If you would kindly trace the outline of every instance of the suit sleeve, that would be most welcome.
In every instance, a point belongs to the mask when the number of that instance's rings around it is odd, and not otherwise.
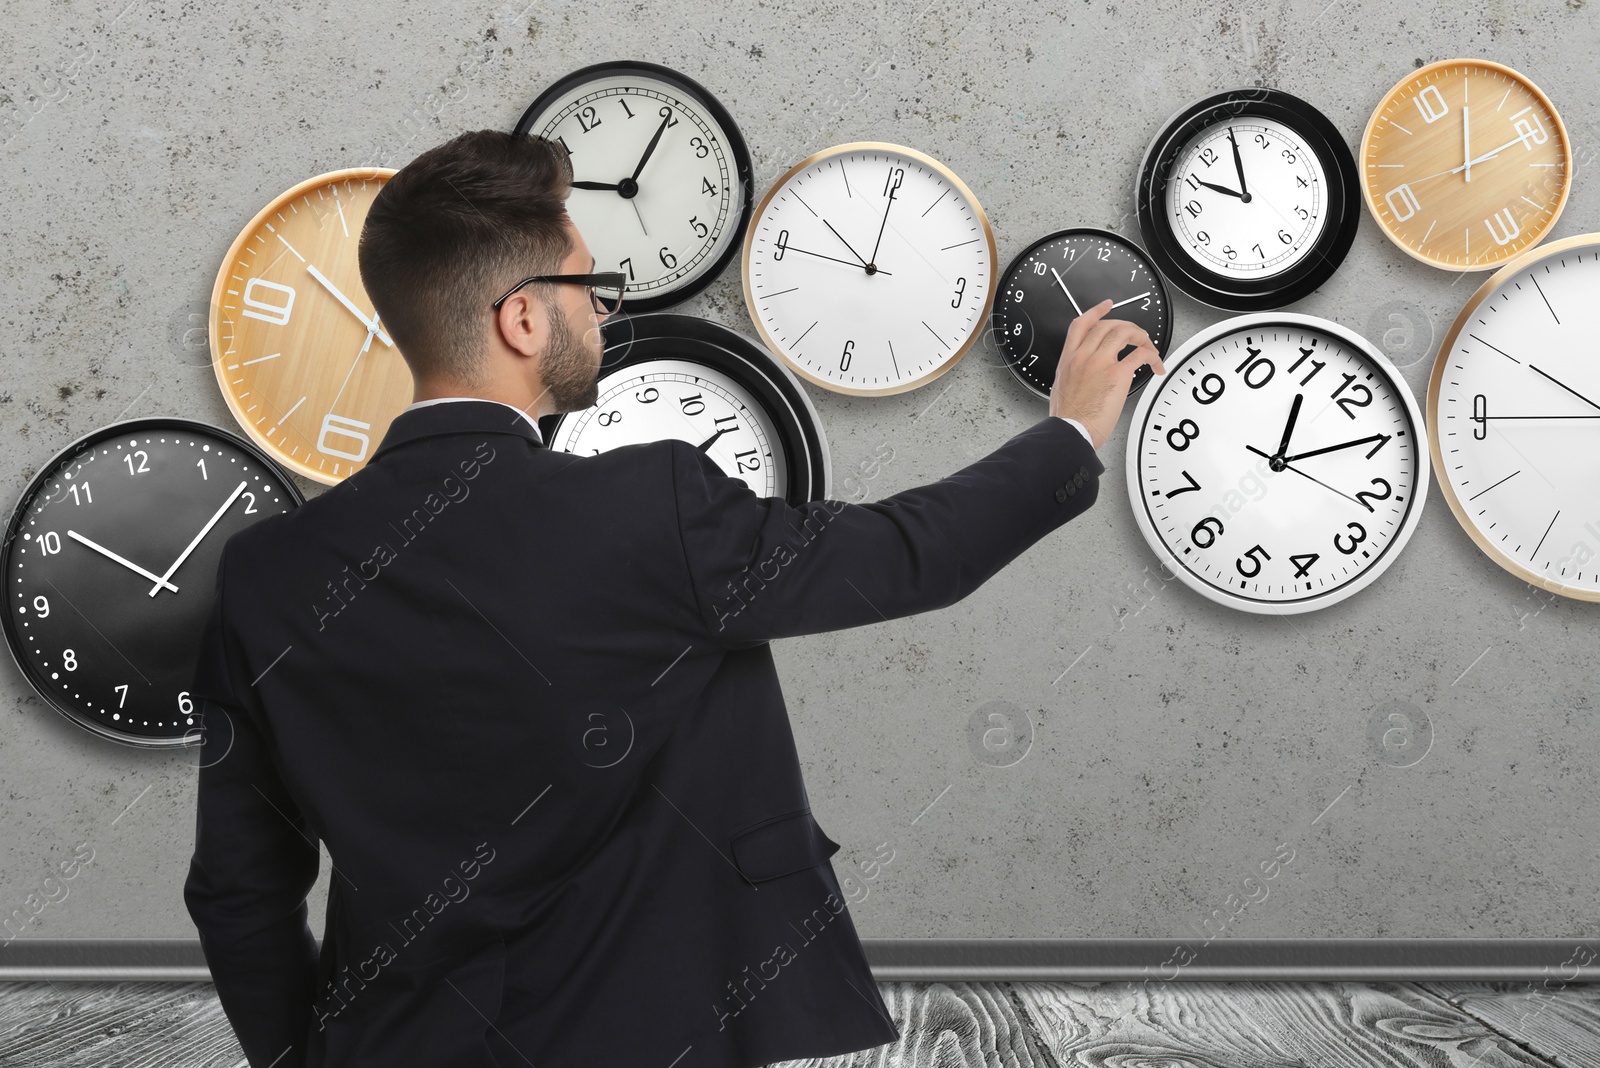
[[[318,843],[277,771],[268,739],[238,697],[233,683],[246,669],[225,625],[223,587],[227,550],[218,569],[217,595],[203,638],[193,686],[203,725],[194,852],[183,893],[220,1001],[252,1068],[293,1068],[304,1064],[316,982],[316,946],[308,924],[306,898],[318,874]]]
[[[774,638],[854,627],[940,608],[961,600],[1044,535],[1085,511],[1095,500],[1103,467],[1087,437],[1060,418],[1047,416],[988,455],[942,480],[864,504],[821,499],[794,508],[778,497],[760,498],[740,479],[725,475],[713,460],[686,442],[670,442],[679,533],[695,610],[707,641],[730,648],[754,646]]]

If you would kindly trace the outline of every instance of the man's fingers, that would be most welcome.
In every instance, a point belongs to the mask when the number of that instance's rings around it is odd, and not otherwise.
[[[1155,374],[1165,374],[1165,367],[1158,351],[1151,342],[1146,341],[1133,350],[1121,362],[1130,379],[1140,365],[1149,365]]]
[[[1109,298],[1086,310],[1069,325],[1063,351],[1071,350],[1081,345],[1085,334],[1109,312],[1112,302]]]
[[[1149,334],[1136,324],[1123,320],[1105,320],[1091,328],[1081,348],[1099,358],[1104,354],[1113,361],[1117,353],[1130,344],[1150,343]]]

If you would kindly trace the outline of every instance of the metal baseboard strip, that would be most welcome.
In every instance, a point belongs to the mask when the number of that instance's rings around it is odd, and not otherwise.
[[[869,939],[862,940],[876,979],[883,982],[1065,981],[1076,982],[1135,981],[1538,981],[1555,990],[1566,983],[1600,981],[1600,939],[1222,939],[1213,941],[1172,939]],[[0,946],[0,981],[205,982],[210,977],[197,939],[14,939]]]

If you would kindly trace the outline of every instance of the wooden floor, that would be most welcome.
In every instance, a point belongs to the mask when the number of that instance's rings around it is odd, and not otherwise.
[[[1497,1068],[1544,1066],[1600,1068],[1600,985],[1570,984],[1551,991],[1530,983],[1174,983],[890,983],[880,988],[904,1035],[893,1047],[822,1061],[788,1062],[790,1068],[1043,1068],[1092,1065],[1110,1068]],[[0,983],[0,1065],[63,1068],[237,1068],[245,1063],[209,983],[46,983]]]

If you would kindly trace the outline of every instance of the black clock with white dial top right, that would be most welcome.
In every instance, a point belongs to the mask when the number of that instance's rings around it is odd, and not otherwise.
[[[1307,296],[1334,273],[1351,246],[1360,214],[1357,174],[1352,154],[1333,124],[1307,102],[1275,89],[1247,88],[1210,96],[1179,111],[1152,140],[1141,165],[1135,194],[1144,246],[1168,279],[1201,302],[1242,312],[1281,307]]]

